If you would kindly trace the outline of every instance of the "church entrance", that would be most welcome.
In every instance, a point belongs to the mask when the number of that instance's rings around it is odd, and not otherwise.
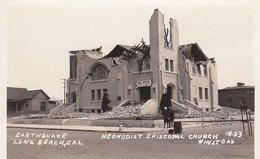
[[[168,85],[167,88],[167,94],[170,99],[173,99],[172,88],[172,87]]]
[[[141,101],[145,102],[151,98],[150,89],[150,87],[139,87],[140,98],[140,102]]]
[[[167,85],[167,94],[169,98],[174,100],[177,101],[177,97],[176,88],[174,84],[171,83]]]

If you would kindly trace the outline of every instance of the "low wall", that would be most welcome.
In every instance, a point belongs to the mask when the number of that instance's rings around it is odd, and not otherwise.
[[[7,123],[12,124],[33,124],[48,125],[62,125],[70,119],[25,119],[13,118],[9,118],[8,120],[7,118]]]
[[[123,125],[123,127],[162,127],[163,123],[163,120],[93,120],[92,122],[92,126],[107,126],[118,127],[119,121],[121,121]]]
[[[90,126],[101,126],[114,127],[118,127],[119,121],[120,121],[123,123],[123,127],[162,127],[163,123],[163,120],[94,120],[76,119],[71,119],[73,122],[74,123],[70,123],[70,119],[26,119],[13,118],[11,119],[7,119],[7,123],[10,124],[31,124],[50,125],[66,125],[85,126],[83,125]]]
[[[50,112],[46,111],[17,111],[19,112],[11,111],[7,111],[7,117],[14,117],[23,115],[32,114],[47,114]]]

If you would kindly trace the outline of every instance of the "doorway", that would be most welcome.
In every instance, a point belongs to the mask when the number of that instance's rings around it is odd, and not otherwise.
[[[167,85],[167,94],[170,99],[173,99],[172,88],[171,86]]]
[[[174,84],[171,83],[167,85],[167,94],[169,98],[174,100],[177,101],[177,95],[176,88]]]
[[[76,95],[75,91],[71,93],[72,97],[72,103],[76,103]]]
[[[150,89],[150,87],[139,87],[140,98],[140,102],[141,101],[145,102],[151,98]]]

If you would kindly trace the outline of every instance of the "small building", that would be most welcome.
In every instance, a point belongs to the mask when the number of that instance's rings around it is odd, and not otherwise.
[[[28,90],[25,88],[7,87],[7,111],[8,115],[13,115],[17,114],[17,115],[21,114],[32,113],[47,113],[49,110],[49,96],[42,90]]]
[[[256,110],[255,109],[254,101],[254,97],[255,87],[253,86],[245,86],[245,84],[241,82],[239,82],[238,81],[237,86],[229,87],[227,87],[223,89],[219,89],[218,91],[219,101],[219,105],[228,107],[240,109],[243,106],[245,106],[252,111]]]
[[[107,91],[110,95],[111,105],[116,106],[127,100],[138,102],[144,102],[153,101],[148,106],[155,105],[158,107],[162,96],[166,92],[171,99],[174,108],[186,110],[190,107],[203,111],[208,111],[213,110],[218,103],[218,98],[216,62],[213,58],[208,58],[204,53],[197,43],[183,45],[179,45],[179,34],[177,20],[170,18],[169,23],[169,28],[166,28],[164,21],[164,16],[157,8],[151,17],[149,24],[150,42],[148,46],[143,40],[137,45],[117,45],[105,56],[103,56],[102,47],[96,49],[86,50],[80,50],[70,51],[70,77],[67,82],[67,100],[68,104],[76,103],[76,110],[91,111],[100,111],[103,94]]]
[[[58,106],[62,104],[63,104],[63,100],[49,100],[49,110],[53,109]]]

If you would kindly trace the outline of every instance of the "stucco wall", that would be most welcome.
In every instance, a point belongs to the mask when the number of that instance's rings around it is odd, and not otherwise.
[[[153,62],[151,64],[151,68],[155,68],[154,72],[155,71],[159,71],[155,75],[156,79],[153,80],[156,81],[157,85],[157,96],[156,98],[159,104],[162,95],[167,87],[168,84],[172,84],[175,85],[175,89],[173,89],[175,95],[174,100],[175,100],[179,101],[180,95],[179,97],[179,93],[178,72],[179,74],[178,65],[178,51],[179,41],[178,26],[176,20],[170,19],[169,24],[165,24],[164,20],[164,16],[160,11],[156,9],[153,14],[150,20],[150,51],[151,59],[153,59]],[[165,59],[172,60],[174,65],[173,66],[174,70],[172,71],[168,70],[170,71],[165,70]],[[169,34],[168,32],[169,38],[167,39],[171,42],[170,43],[171,48],[165,47],[165,29],[168,28],[169,30]],[[170,62],[168,65],[170,66]]]
[[[153,72],[151,71],[147,71],[140,73],[134,72],[136,73],[132,72],[132,79],[131,79],[133,87],[132,86],[133,92],[133,96],[132,100],[136,101],[140,101],[140,92],[138,87],[137,89],[137,84],[136,86],[137,81],[150,80],[151,80],[151,85],[149,89],[150,89],[150,95],[152,99],[153,97],[153,92],[152,87],[151,87],[154,82],[156,82],[156,79],[153,79]]]
[[[71,93],[75,92],[76,96],[78,92],[77,91],[76,86],[78,85],[75,85],[76,79],[71,79],[70,77],[67,81],[67,94],[66,101],[68,104],[72,104],[73,102],[73,94]]]
[[[101,103],[104,92],[102,91],[107,88],[107,91],[110,95],[111,105],[115,107],[118,103],[118,95],[119,97],[117,90],[118,87],[117,76],[120,69],[116,68],[112,68],[112,63],[110,58],[106,59],[98,60],[91,58],[86,55],[81,54],[83,53],[78,53],[77,55],[78,63],[78,67],[77,65],[78,72],[76,81],[77,87],[76,86],[76,91],[78,94],[76,105],[77,108],[90,109],[101,109]],[[109,71],[107,79],[93,80],[91,76],[89,76],[88,75],[90,74],[93,68],[96,64],[100,64],[105,66]],[[95,90],[95,100],[91,100],[91,90]],[[97,90],[100,89],[101,91],[101,97],[99,101],[97,98]],[[88,77],[86,80],[87,75],[88,76]],[[122,66],[117,66],[120,67]]]
[[[205,61],[207,68],[207,75],[204,75],[204,73],[202,65],[200,65],[201,73],[201,75],[198,73],[197,68],[194,74],[191,67],[196,64],[188,59],[185,60],[183,59],[181,60],[180,61],[180,79],[181,85],[183,89],[183,100],[189,100],[193,103],[195,104],[194,99],[195,98],[197,99],[199,107],[205,109],[211,109],[218,104],[217,80],[216,62],[212,63],[211,60]],[[202,89],[202,99],[200,99],[199,94],[199,87],[203,88]],[[205,99],[205,88],[209,89],[208,90],[208,99]]]
[[[191,70],[189,66],[190,66],[190,64],[189,60],[186,60],[184,56],[180,54],[179,55],[179,78],[180,84],[182,88],[182,94],[180,100],[191,100],[190,89],[191,88],[190,85],[191,76],[190,75]]]
[[[218,104],[218,83],[217,68],[217,63],[215,62],[211,62],[209,69],[210,67],[210,71],[209,71],[211,79],[213,92],[212,97],[214,106],[217,106]]]

